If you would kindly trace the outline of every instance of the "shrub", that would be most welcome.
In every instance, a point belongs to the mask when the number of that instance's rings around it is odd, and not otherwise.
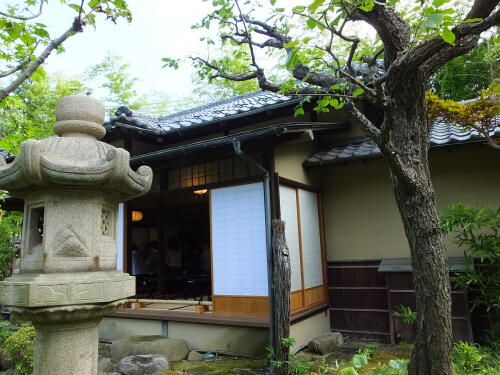
[[[459,202],[443,212],[441,216],[442,227],[445,234],[454,233],[456,243],[465,250],[466,268],[452,278],[453,283],[459,288],[472,288],[475,292],[471,297],[472,309],[483,306],[489,313],[493,310],[500,311],[500,269],[498,265],[500,261],[500,207],[495,210],[483,208],[470,208]],[[474,267],[474,259],[478,259],[486,265],[478,267]]]
[[[33,370],[34,352],[34,343],[36,334],[34,326],[24,326],[6,339],[3,345],[7,358],[13,362],[15,366],[16,373],[20,375],[27,375],[31,374]]]
[[[16,244],[16,240],[19,239],[21,229],[22,215],[19,213],[9,212],[5,212],[0,209],[0,280],[1,280],[10,275],[12,265],[16,257],[19,257],[19,248]],[[0,193],[0,202],[5,197]]]

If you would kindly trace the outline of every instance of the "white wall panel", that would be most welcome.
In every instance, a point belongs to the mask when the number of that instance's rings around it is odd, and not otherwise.
[[[280,199],[280,204],[281,218],[285,223],[285,236],[290,254],[291,278],[291,292],[302,289],[300,251],[298,228],[297,208],[296,189],[281,185],[279,186]]]
[[[263,183],[250,184],[213,189],[210,194],[211,208],[212,246],[214,295],[268,296],[265,218]]]
[[[323,284],[323,270],[321,252],[321,248],[318,204],[316,193],[299,189],[299,198],[300,216],[301,230],[304,282],[306,289]]]

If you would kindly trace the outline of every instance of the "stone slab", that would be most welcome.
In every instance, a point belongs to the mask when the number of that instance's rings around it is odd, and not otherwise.
[[[127,356],[135,355],[158,354],[166,356],[170,362],[175,362],[184,360],[188,357],[189,351],[189,347],[186,341],[181,339],[177,339],[160,336],[131,336],[124,339],[114,341],[111,346],[111,359],[116,362]]]
[[[39,307],[105,303],[126,298],[135,295],[135,277],[116,271],[103,272],[73,273],[54,273],[50,274],[32,273],[17,274],[7,279],[0,284],[0,304],[7,306],[32,307]]]

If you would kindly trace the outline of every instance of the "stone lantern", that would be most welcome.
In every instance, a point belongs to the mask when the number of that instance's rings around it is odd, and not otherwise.
[[[104,315],[114,311],[126,298],[135,294],[135,278],[117,270],[117,236],[118,204],[148,192],[152,182],[152,169],[142,166],[135,172],[129,168],[129,152],[99,141],[105,134],[103,105],[83,94],[61,98],[57,106],[57,121],[54,126],[56,136],[40,140],[30,140],[23,143],[19,154],[10,165],[0,158],[0,189],[7,190],[12,196],[24,198],[24,219],[19,273],[0,283],[0,304],[8,307],[15,319],[32,321],[37,331],[35,350],[34,375],[93,375],[97,372],[98,325]]]

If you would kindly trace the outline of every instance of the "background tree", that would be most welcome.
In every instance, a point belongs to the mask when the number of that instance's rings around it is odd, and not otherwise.
[[[215,10],[197,26],[204,29],[216,24],[221,37],[247,47],[251,62],[249,68],[233,74],[201,57],[193,57],[212,71],[212,77],[238,81],[256,79],[262,89],[294,95],[302,95],[305,100],[318,97],[316,110],[326,112],[333,108],[344,108],[347,115],[364,129],[366,133],[378,146],[388,165],[395,197],[411,252],[418,316],[416,341],[409,366],[409,375],[451,375],[451,300],[447,258],[436,208],[436,198],[428,166],[428,125],[425,103],[425,93],[430,78],[447,62],[472,50],[477,44],[481,33],[500,23],[500,13],[497,0],[476,0],[467,4],[445,0],[419,0],[413,9],[401,8],[396,0],[379,1],[369,0],[313,0],[297,6],[287,13],[284,8],[274,8],[272,12],[264,15],[261,7],[250,1],[240,4],[239,0],[211,0]],[[267,51],[267,57],[282,58],[290,78],[286,79],[279,75],[271,78],[262,60],[260,49]],[[371,102],[383,112],[384,118],[381,123],[372,123],[353,103],[361,99]],[[359,23],[377,34],[377,38],[364,37],[379,50],[373,54],[366,56],[358,50],[362,40]],[[304,26],[307,32],[295,27],[296,23]],[[276,5],[276,0],[270,0],[271,7]],[[466,7],[464,17],[460,13]],[[298,107],[296,114],[302,113]]]
[[[431,80],[431,90],[441,98],[450,100],[459,101],[470,99],[474,99],[478,97],[480,90],[486,89],[494,79],[500,79],[500,45],[498,36],[484,40],[470,52],[462,56],[459,56],[445,64],[435,75]]]
[[[149,105],[148,101],[144,95],[139,96],[135,87],[139,78],[130,76],[128,72],[129,64],[123,62],[123,58],[117,54],[108,53],[103,60],[99,63],[90,67],[84,75],[84,81],[92,84],[98,87],[96,93],[109,111],[110,116],[113,116],[115,111],[118,106],[123,105],[135,110],[145,107]],[[103,89],[103,92],[100,94],[98,89]]]
[[[78,5],[65,0],[60,0],[61,4],[66,5],[76,11],[76,17],[68,22],[69,28],[56,38],[51,38],[46,26],[36,20],[42,14],[44,5],[50,0],[24,0],[14,6],[6,5],[4,9],[0,9],[0,41],[2,45],[0,52],[0,103],[33,74],[45,61],[54,50],[60,51],[64,42],[69,38],[83,31],[86,25],[96,26],[96,15],[102,14],[105,18],[114,22],[121,18],[131,21],[131,14],[124,0],[82,0]]]
[[[0,148],[14,154],[18,153],[20,145],[24,140],[45,138],[54,134],[52,128],[56,120],[55,112],[58,100],[64,96],[75,94],[87,90],[83,84],[77,80],[61,78],[52,78],[40,67],[10,95],[0,102]]]

